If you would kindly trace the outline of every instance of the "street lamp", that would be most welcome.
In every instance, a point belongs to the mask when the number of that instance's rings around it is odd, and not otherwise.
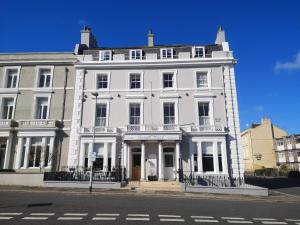
[[[90,177],[89,192],[92,192],[92,188],[93,172],[93,163],[95,160],[94,152],[95,138],[95,129],[96,123],[95,118],[96,120],[96,116],[95,114],[94,120],[93,133],[93,137],[92,142],[93,150],[90,156],[91,166]],[[97,98],[99,94],[97,92],[93,92],[90,94],[96,98],[95,103],[96,103],[95,106],[96,106],[95,111],[97,114]]]

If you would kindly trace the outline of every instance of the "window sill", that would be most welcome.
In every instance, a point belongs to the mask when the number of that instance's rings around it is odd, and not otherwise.
[[[54,93],[53,89],[51,88],[36,88],[32,90],[33,92],[38,93]]]
[[[19,88],[1,88],[0,90],[0,94],[20,94],[19,90],[17,89]]]

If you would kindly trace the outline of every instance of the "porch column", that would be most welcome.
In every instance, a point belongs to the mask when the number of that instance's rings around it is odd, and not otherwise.
[[[178,176],[179,174],[178,175],[179,166],[180,150],[180,145],[179,141],[176,141],[176,148],[175,159],[176,163],[175,166],[176,164],[176,169],[175,178],[177,179],[180,177]]]
[[[129,145],[127,145],[127,177],[128,179],[132,177],[131,172],[132,169],[131,164],[131,146]]]
[[[116,142],[112,142],[111,145],[111,169],[116,168]]]
[[[159,178],[158,176],[159,180],[163,181],[164,179],[164,172],[163,157],[163,152],[162,143],[163,142],[159,141],[158,146],[158,164]]]
[[[107,172],[108,170],[108,143],[106,142],[104,143],[103,158],[103,171]]]
[[[89,147],[88,152],[89,153],[88,156],[88,167],[91,167],[92,163],[90,159],[91,154],[92,156],[93,150],[93,143],[89,143]]]
[[[141,180],[145,180],[145,174],[146,170],[145,165],[145,145],[144,141],[142,141],[141,146]]]
[[[201,142],[198,142],[197,145],[197,162],[198,172],[202,173],[203,172],[203,168],[202,155],[202,146]]]
[[[27,160],[29,160],[30,148],[31,143],[31,139],[32,138],[28,137],[27,136],[26,141],[25,153],[24,158],[24,168],[28,168],[29,161]]]
[[[55,137],[50,137],[49,148],[48,164],[48,166],[51,170],[52,169],[52,165],[54,157],[54,147]]]
[[[9,167],[9,164],[11,152],[12,140],[13,140],[12,136],[13,137],[11,132],[10,131],[9,137],[7,139],[6,146],[5,155],[3,168],[6,169],[10,168]]]
[[[190,167],[190,171],[194,171],[195,166],[194,163],[194,151],[195,153],[194,148],[194,144],[190,138],[189,143],[189,151]]]
[[[45,157],[46,149],[47,139],[46,137],[42,137],[42,146],[40,160],[40,164],[41,168],[44,168],[45,162]]]
[[[222,166],[223,172],[224,174],[228,174],[228,165],[227,156],[226,143],[224,140],[221,145],[222,159]]]
[[[122,154],[121,154],[123,158],[122,157],[122,162],[123,168],[124,166],[127,170],[127,144],[125,141],[123,144],[123,150]]]
[[[215,174],[219,174],[219,166],[218,153],[217,142],[213,142],[213,158],[214,172]]]
[[[81,142],[80,148],[79,163],[79,169],[82,170],[83,170],[84,166],[85,158],[85,145],[86,147],[85,143]]]
[[[18,140],[17,151],[16,155],[16,159],[14,168],[16,169],[20,169],[21,165],[22,154],[23,148],[23,137],[19,137]]]

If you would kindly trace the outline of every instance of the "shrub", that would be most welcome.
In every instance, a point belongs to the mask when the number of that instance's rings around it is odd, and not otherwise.
[[[0,172],[17,172],[13,169],[0,169]]]
[[[300,172],[298,171],[290,171],[288,174],[288,178],[300,178]]]

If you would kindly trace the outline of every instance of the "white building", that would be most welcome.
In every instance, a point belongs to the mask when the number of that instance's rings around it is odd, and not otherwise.
[[[210,45],[154,45],[154,34],[149,30],[147,46],[116,48],[110,48],[98,47],[96,41],[89,28],[85,27],[81,32],[81,43],[77,45],[75,50],[79,61],[75,64],[76,76],[73,113],[68,162],[69,167],[86,167],[90,166],[89,155],[94,151],[96,155],[95,168],[106,171],[112,170],[119,162],[127,169],[127,178],[145,180],[149,179],[168,180],[176,179],[179,166],[179,157],[183,158],[183,171],[194,171],[200,174],[222,174],[237,177],[243,177],[244,170],[242,153],[240,146],[240,132],[235,80],[234,66],[236,62],[225,39],[225,33],[221,27],[218,31],[215,43]],[[93,139],[96,145],[93,151]]]

